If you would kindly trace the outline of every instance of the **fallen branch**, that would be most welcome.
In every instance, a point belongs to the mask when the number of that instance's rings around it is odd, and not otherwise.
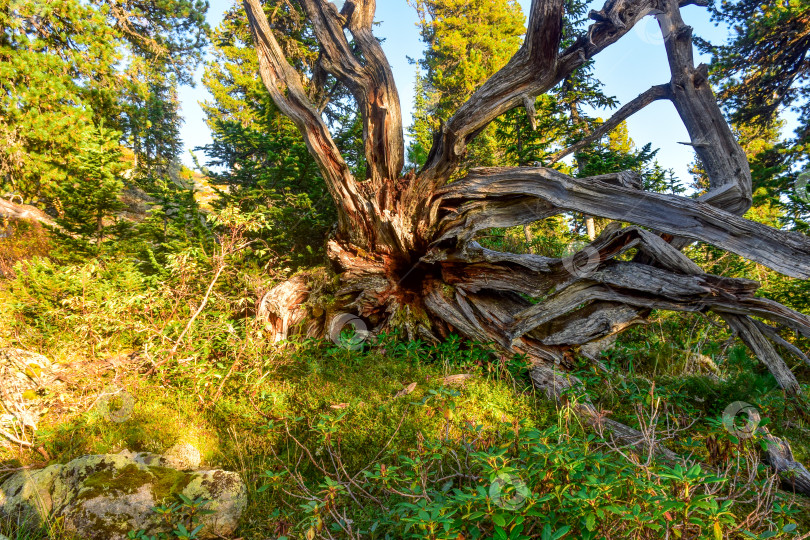
[[[37,221],[51,227],[57,227],[52,218],[37,208],[29,205],[19,204],[0,198],[0,218],[6,218]]]
[[[0,429],[0,435],[6,438],[11,442],[18,445],[34,450],[44,457],[48,462],[51,458],[45,449],[41,446],[36,446],[32,443],[19,439],[10,433],[9,433],[4,430]]]

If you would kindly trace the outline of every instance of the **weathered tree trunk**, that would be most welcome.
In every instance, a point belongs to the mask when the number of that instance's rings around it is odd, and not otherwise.
[[[23,204],[19,204],[0,198],[0,219],[11,219],[30,220],[37,221],[46,225],[55,226],[53,220],[46,214],[35,207]]]
[[[707,80],[706,66],[693,66],[691,29],[682,22],[678,0],[610,0],[597,12],[587,33],[561,51],[563,0],[533,0],[524,44],[508,63],[490,79],[441,127],[423,170],[402,176],[404,147],[400,106],[390,67],[372,31],[375,0],[347,0],[340,11],[327,0],[297,0],[311,21],[322,52],[313,73],[332,75],[351,92],[363,117],[367,178],[354,178],[302,83],[302,76],[289,65],[257,0],[244,0],[258,55],[261,77],[280,110],[296,123],[317,162],[338,210],[338,225],[326,248],[340,283],[337,294],[342,308],[360,318],[373,332],[398,327],[408,337],[436,341],[454,332],[475,340],[493,343],[505,353],[526,353],[535,363],[533,381],[554,397],[573,383],[565,373],[577,348],[605,340],[644,319],[652,309],[715,312],[724,318],[775,375],[787,394],[800,391],[797,382],[770,342],[785,345],[775,329],[752,316],[810,335],[810,318],[756,295],[758,282],[709,275],[679,251],[693,241],[707,242],[796,278],[810,279],[810,240],[801,234],[777,230],[739,217],[751,206],[751,178],[747,159],[724,119]],[[652,88],[622,108],[589,138],[597,138],[652,101],[670,100],[678,112],[711,183],[709,191],[698,199],[645,192],[637,175],[622,172],[577,180],[552,169],[523,167],[478,169],[451,183],[467,146],[491,121],[513,108],[530,104],[627,32],[646,15],[656,15],[664,35],[671,74],[670,82]],[[491,251],[475,243],[476,234],[488,228],[524,225],[569,211],[614,220],[591,244],[567,260]],[[280,338],[309,316],[306,333],[328,332],[330,313],[304,306],[310,286],[300,279],[271,291],[262,303]],[[631,248],[638,251],[631,262],[616,259]],[[578,149],[586,140],[558,154],[555,159]]]

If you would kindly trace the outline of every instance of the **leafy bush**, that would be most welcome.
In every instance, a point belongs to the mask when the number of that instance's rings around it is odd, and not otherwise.
[[[50,242],[45,228],[38,222],[5,218],[0,218],[0,279],[15,277],[14,267],[17,262],[36,256],[45,256],[50,250]]]
[[[318,481],[308,481],[283,462],[267,473],[268,487],[284,493],[291,501],[298,499],[298,510],[284,516],[309,539],[318,535],[342,537],[437,539],[478,538],[522,539],[597,538],[626,539],[691,538],[766,538],[789,537],[797,530],[795,508],[780,495],[770,511],[748,514],[746,498],[767,502],[772,492],[771,481],[761,465],[756,480],[739,493],[737,484],[697,464],[689,466],[661,463],[645,467],[621,457],[595,435],[575,434],[560,426],[539,429],[515,423],[502,424],[494,433],[478,425],[463,425],[455,438],[425,439],[405,454],[390,453],[356,472],[343,470],[340,447],[325,433],[318,451],[329,458],[308,457],[325,473]],[[321,423],[313,429],[323,432]],[[332,420],[340,423],[341,414]],[[338,465],[331,470],[329,461]]]

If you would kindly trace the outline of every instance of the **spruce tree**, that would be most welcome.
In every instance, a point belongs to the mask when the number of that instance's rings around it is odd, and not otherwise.
[[[432,133],[494,73],[505,65],[519,47],[525,32],[524,23],[525,19],[519,4],[514,0],[407,0],[417,11],[421,37],[426,46],[423,58],[418,61],[425,75],[418,74],[416,92],[419,136],[411,147],[410,152],[415,157],[422,155],[426,158],[433,136],[427,137],[426,132]],[[496,140],[494,128],[490,127],[478,136],[470,147],[466,161],[469,166],[498,164],[501,160],[502,152]]]
[[[32,0],[28,1],[0,0],[0,85],[0,189],[18,194],[26,201],[54,209],[57,203],[54,198],[62,183],[67,181],[87,138],[99,123],[121,132],[121,141],[134,151],[142,164],[148,162],[150,154],[175,154],[180,142],[176,128],[179,122],[178,114],[154,114],[159,110],[176,109],[175,91],[178,84],[191,83],[194,69],[201,59],[207,31],[205,16],[208,4],[201,0],[175,0],[114,2],[109,0]],[[156,125],[172,125],[151,142]]]
[[[123,174],[125,166],[118,141],[120,133],[100,126],[84,139],[75,170],[71,172],[68,181],[61,184],[57,192],[61,207],[56,222],[59,228],[55,230],[58,237],[76,254],[100,255],[106,241],[120,233],[123,227],[116,214],[125,207],[119,198],[124,184]]]

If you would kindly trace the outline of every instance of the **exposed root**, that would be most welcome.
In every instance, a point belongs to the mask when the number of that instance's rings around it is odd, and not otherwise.
[[[272,333],[274,342],[286,340],[292,335],[302,334],[308,337],[322,337],[324,333],[324,327],[322,319],[323,309],[319,314],[317,309],[311,311],[307,309],[306,304],[312,292],[312,283],[311,276],[303,273],[277,285],[263,295],[258,304],[257,313],[257,318],[265,322],[266,328]]]

